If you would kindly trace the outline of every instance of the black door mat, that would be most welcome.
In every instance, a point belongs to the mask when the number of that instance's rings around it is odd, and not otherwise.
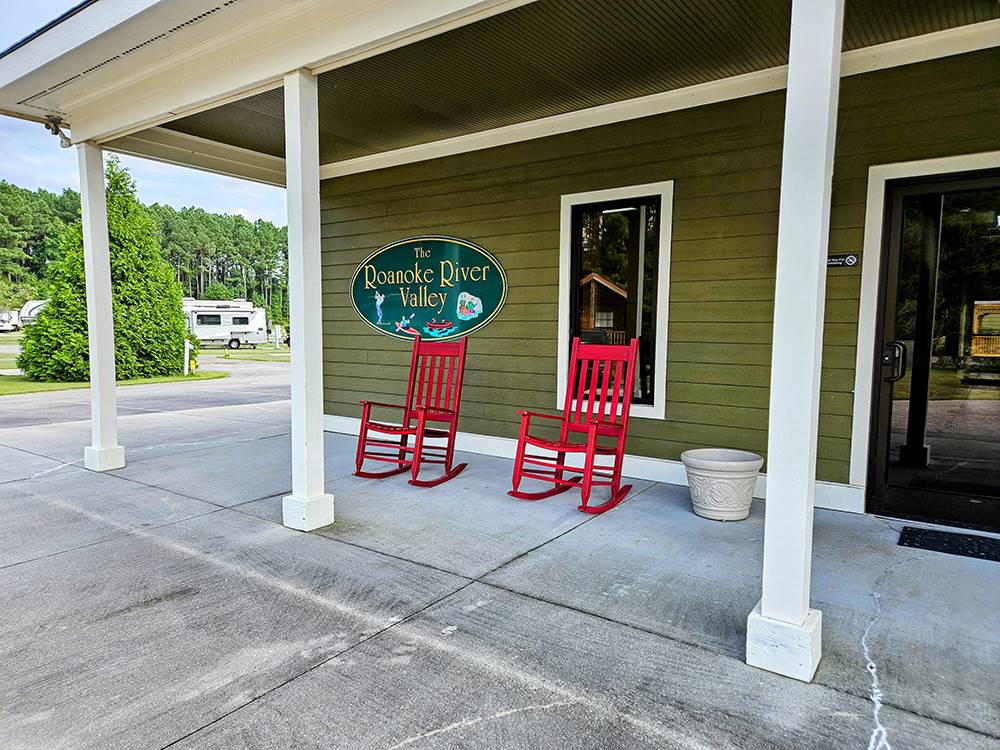
[[[898,545],[915,548],[1000,562],[1000,539],[981,536],[905,526],[900,535]]]

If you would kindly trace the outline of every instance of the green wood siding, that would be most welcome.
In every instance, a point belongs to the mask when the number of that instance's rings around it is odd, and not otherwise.
[[[765,452],[784,94],[776,93],[322,182],[325,379],[326,413],[358,417],[358,399],[400,397],[409,359],[407,344],[372,333],[354,314],[347,295],[352,272],[373,248],[411,234],[440,233],[471,239],[493,252],[508,270],[509,300],[497,320],[471,338],[461,430],[510,437],[517,436],[516,408],[553,409],[555,399],[560,195],[665,180],[675,180],[667,372],[667,419],[632,421],[629,452],[674,460],[686,448],[713,445]],[[868,167],[875,164],[1000,149],[1000,51],[991,50],[844,79],[842,86],[834,181],[830,253],[859,252],[862,246]],[[818,477],[829,481],[847,482],[860,275],[860,267],[829,269],[819,436]]]

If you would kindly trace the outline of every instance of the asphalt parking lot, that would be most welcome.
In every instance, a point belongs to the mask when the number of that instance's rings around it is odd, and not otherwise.
[[[117,389],[119,415],[163,412],[243,404],[263,403],[289,399],[289,363],[228,360],[207,352],[200,359],[201,369],[227,371],[230,375],[225,379],[129,386]],[[86,388],[51,392],[4,396],[0,401],[0,427],[19,427],[90,419],[90,394]]]

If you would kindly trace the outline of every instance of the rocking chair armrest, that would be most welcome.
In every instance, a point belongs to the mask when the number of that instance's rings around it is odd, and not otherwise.
[[[429,407],[425,405],[421,405],[414,408],[414,412],[418,412],[425,411],[453,415],[455,414],[455,410],[449,408],[441,407]]]
[[[531,419],[536,417],[560,422],[564,422],[564,417],[561,415],[551,415],[525,410],[518,410],[517,413],[523,418]]]
[[[406,407],[396,404],[392,404],[367,400],[362,400],[358,402],[361,405],[368,405],[387,408],[392,408],[401,410],[405,410]]]

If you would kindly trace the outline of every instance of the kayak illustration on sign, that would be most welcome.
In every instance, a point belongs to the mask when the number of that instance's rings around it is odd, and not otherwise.
[[[409,339],[418,335],[443,340],[459,338],[480,329],[496,317],[505,302],[508,286],[504,269],[490,252],[470,241],[444,236],[423,236],[398,241],[380,248],[363,261],[354,274],[350,289],[352,305],[361,319],[374,330],[394,338]]]

